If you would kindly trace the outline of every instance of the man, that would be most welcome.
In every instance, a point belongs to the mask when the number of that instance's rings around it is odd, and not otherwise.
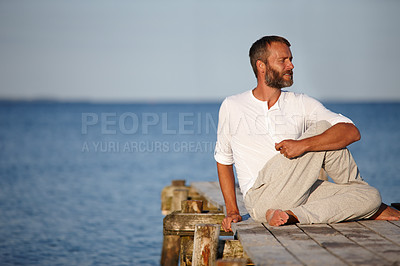
[[[280,90],[293,84],[293,67],[290,43],[280,36],[265,36],[253,44],[249,52],[251,64],[257,79],[257,88],[226,98],[221,105],[218,126],[218,136],[215,152],[219,179],[226,206],[227,214],[222,224],[224,231],[231,231],[231,222],[239,222],[242,218],[239,213],[236,200],[235,189],[234,164],[246,207],[253,219],[276,226],[292,223],[331,223],[350,220],[367,219],[400,220],[400,212],[381,203],[380,193],[361,178],[356,164],[346,146],[360,139],[360,132],[350,119],[330,111],[314,99],[305,95]],[[335,183],[317,179],[322,167]]]

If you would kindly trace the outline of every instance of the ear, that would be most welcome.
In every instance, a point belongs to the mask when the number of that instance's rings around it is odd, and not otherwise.
[[[258,73],[260,73],[264,74],[266,70],[266,66],[265,63],[260,60],[257,60],[256,63],[256,65]]]

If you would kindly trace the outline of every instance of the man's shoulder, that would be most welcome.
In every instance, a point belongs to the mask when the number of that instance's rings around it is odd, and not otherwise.
[[[246,90],[248,91],[243,92],[233,95],[227,97],[226,100],[230,101],[231,102],[243,102],[243,100],[250,100],[251,96],[251,90]]]
[[[290,91],[284,91],[284,99],[285,101],[298,102],[304,103],[308,104],[311,101],[318,101],[312,97],[309,96],[303,93],[299,93]]]
[[[303,93],[299,93],[291,91],[282,91],[284,95],[286,101],[287,100],[295,100],[302,99],[304,97],[308,97],[307,95]]]
[[[251,90],[249,90],[238,94],[232,95],[225,98],[222,104],[223,105],[235,108],[235,107],[244,106],[250,104],[251,104],[252,100],[251,98],[252,96]]]

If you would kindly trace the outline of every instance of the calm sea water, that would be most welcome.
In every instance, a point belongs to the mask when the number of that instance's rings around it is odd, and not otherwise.
[[[0,102],[0,265],[158,265],[162,246],[162,218],[160,207],[160,191],[174,179],[186,179],[188,183],[195,181],[217,181],[216,172],[213,156],[213,146],[216,139],[216,127],[219,104],[94,104],[39,102]],[[348,116],[357,124],[362,134],[362,140],[350,146],[364,178],[381,191],[385,202],[400,202],[400,103],[386,104],[326,104],[330,109]]]

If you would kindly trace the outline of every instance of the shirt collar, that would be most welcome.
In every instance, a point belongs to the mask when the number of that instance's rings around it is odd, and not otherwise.
[[[286,91],[281,91],[281,93],[277,101],[269,110],[269,111],[276,110],[280,110],[282,106],[282,101],[286,100],[285,97],[286,99],[285,95],[286,97]]]
[[[266,106],[268,111],[275,110],[280,110],[282,106],[282,101],[286,101],[286,91],[284,91],[282,90],[280,95],[276,103],[268,110],[268,102],[266,101],[262,101],[257,99],[253,94],[252,90],[249,91],[250,96],[253,100],[254,101],[260,104],[260,103]]]

